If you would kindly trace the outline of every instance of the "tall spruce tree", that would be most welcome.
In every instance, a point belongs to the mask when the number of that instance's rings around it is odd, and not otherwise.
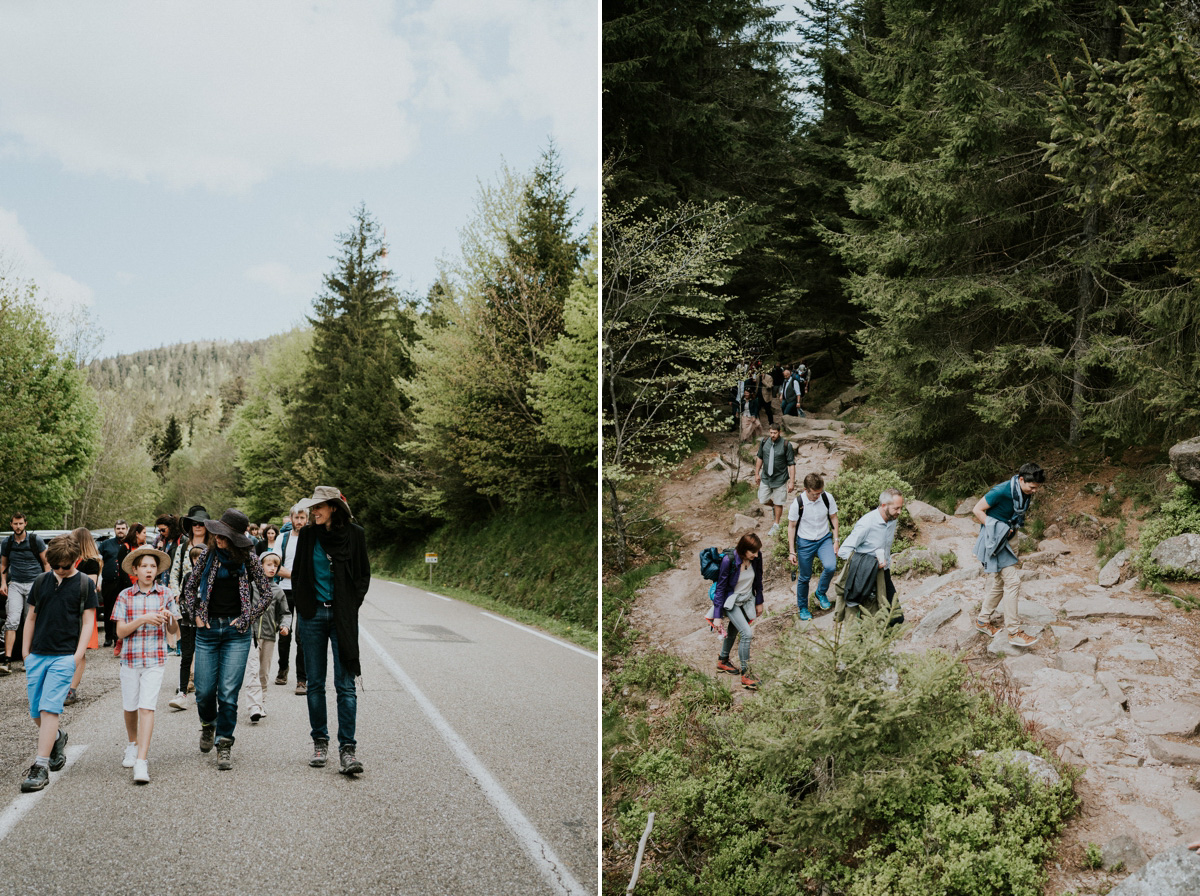
[[[413,317],[392,286],[393,272],[385,265],[388,252],[377,222],[362,204],[354,211],[351,229],[339,235],[341,250],[334,258],[335,269],[325,277],[323,291],[314,299],[313,338],[309,369],[292,419],[295,440],[324,459],[323,483],[338,486],[346,496],[353,512],[367,527],[371,539],[381,541],[400,532],[410,520],[409,510],[400,499],[400,491],[392,476],[400,444],[409,433],[408,401],[397,385],[400,379],[412,376],[411,345],[414,338]]]

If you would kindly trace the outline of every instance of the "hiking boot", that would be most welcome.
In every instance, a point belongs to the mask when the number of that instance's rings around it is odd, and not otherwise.
[[[340,766],[339,773],[347,775],[353,775],[363,773],[363,765],[356,757],[354,747],[342,747],[340,750]]]
[[[148,771],[148,760],[137,759],[133,766],[133,781],[138,784],[149,783],[150,779]]]
[[[174,710],[182,711],[187,709],[188,704],[186,694],[181,690],[177,690],[176,695],[170,700],[168,705]]]
[[[122,767],[127,768],[134,768],[138,750],[136,742],[131,742],[126,745],[122,762]]]
[[[215,725],[211,724],[202,724],[199,747],[201,752],[206,753],[210,752],[214,745],[215,729]]]
[[[7,658],[2,662],[0,662],[0,676],[5,676],[11,674],[11,665]]]
[[[826,594],[820,592],[816,592],[815,595],[821,610],[825,611],[831,609],[831,603]]]
[[[295,691],[295,695],[306,695],[307,691],[306,682],[300,680],[297,684]]]
[[[310,762],[310,767],[325,767],[327,760],[329,741],[324,739],[314,739],[313,746],[313,752]]]
[[[232,769],[231,748],[233,742],[231,738],[221,738],[216,745],[217,751],[217,768],[220,770],[228,770]]]
[[[1040,634],[1036,637],[1023,632],[1018,632],[1018,634],[1009,637],[1008,642],[1011,646],[1023,648],[1030,648],[1040,640]]]
[[[741,675],[741,683],[743,687],[749,690],[758,690],[759,680],[751,675],[748,670]]]
[[[806,606],[798,607],[799,611],[798,613],[800,621],[811,621],[813,617],[808,607]]]
[[[987,621],[983,621],[976,619],[974,624],[977,631],[988,636],[993,636],[1000,630],[1000,626],[994,625]]]
[[[66,696],[64,699],[64,706],[72,705],[77,702],[77,691],[74,687],[69,688]]]
[[[65,750],[68,738],[67,732],[60,730],[57,735],[50,754],[50,762],[49,767],[51,771],[59,771],[65,766],[66,760]]]
[[[767,533],[768,537],[772,537],[776,535],[780,529],[780,524],[775,522],[770,528]]]
[[[733,665],[726,659],[718,658],[717,667],[718,672],[725,672],[733,674],[740,674],[741,669]]]
[[[21,784],[21,792],[27,793],[40,791],[46,786],[49,781],[49,772],[46,767],[35,763],[29,770],[26,777]]]

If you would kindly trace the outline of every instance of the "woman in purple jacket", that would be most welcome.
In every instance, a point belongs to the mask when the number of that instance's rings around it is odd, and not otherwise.
[[[725,636],[717,664],[718,671],[740,674],[743,687],[752,690],[757,689],[758,680],[751,675],[748,665],[753,621],[761,612],[763,601],[761,541],[755,533],[747,533],[741,537],[733,554],[723,557],[714,592],[714,621],[726,615],[731,623]],[[740,669],[728,661],[735,639],[739,638]]]

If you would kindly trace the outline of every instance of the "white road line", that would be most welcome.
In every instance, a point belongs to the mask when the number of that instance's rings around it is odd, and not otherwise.
[[[543,878],[555,892],[564,896],[589,896],[588,891],[576,880],[546,841],[536,830],[500,785],[407,674],[366,629],[360,627],[360,635],[372,648],[392,675],[410,694],[471,777],[477,782],[487,799],[516,838]]]
[[[431,597],[437,598],[444,601],[449,602],[453,602],[451,598],[441,595],[426,591],[425,594]]]
[[[68,743],[66,750],[66,765],[58,772],[51,772],[49,782],[42,791],[31,793],[22,793],[0,813],[0,840],[4,839],[11,831],[25,814],[33,808],[49,788],[55,785],[65,771],[70,769],[75,760],[79,758],[87,749],[88,745],[72,746]]]
[[[505,618],[481,610],[481,615],[504,623],[558,645],[572,650],[582,654],[592,659],[599,659],[598,654],[560,640]]]

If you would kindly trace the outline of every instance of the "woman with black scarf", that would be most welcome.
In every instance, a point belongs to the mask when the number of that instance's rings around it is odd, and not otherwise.
[[[292,571],[293,593],[298,614],[297,634],[305,656],[309,718],[314,748],[310,766],[323,767],[327,760],[329,741],[325,692],[327,645],[332,645],[341,773],[351,775],[363,772],[362,763],[357,759],[355,734],[357,698],[354,678],[361,676],[358,639],[358,612],[371,582],[364,530],[353,521],[346,499],[335,486],[317,486],[311,499],[298,503],[295,508],[309,510],[310,523],[299,531],[297,552]]]
[[[206,753],[217,746],[218,770],[232,769],[231,752],[236,724],[238,694],[242,685],[252,638],[250,627],[253,620],[262,614],[272,600],[271,586],[256,555],[251,550],[254,541],[246,534],[249,522],[245,514],[231,507],[217,520],[203,520],[204,527],[213,537],[213,544],[199,557],[185,581],[182,599],[182,613],[195,621],[195,671],[196,704],[201,723],[200,750]]]

